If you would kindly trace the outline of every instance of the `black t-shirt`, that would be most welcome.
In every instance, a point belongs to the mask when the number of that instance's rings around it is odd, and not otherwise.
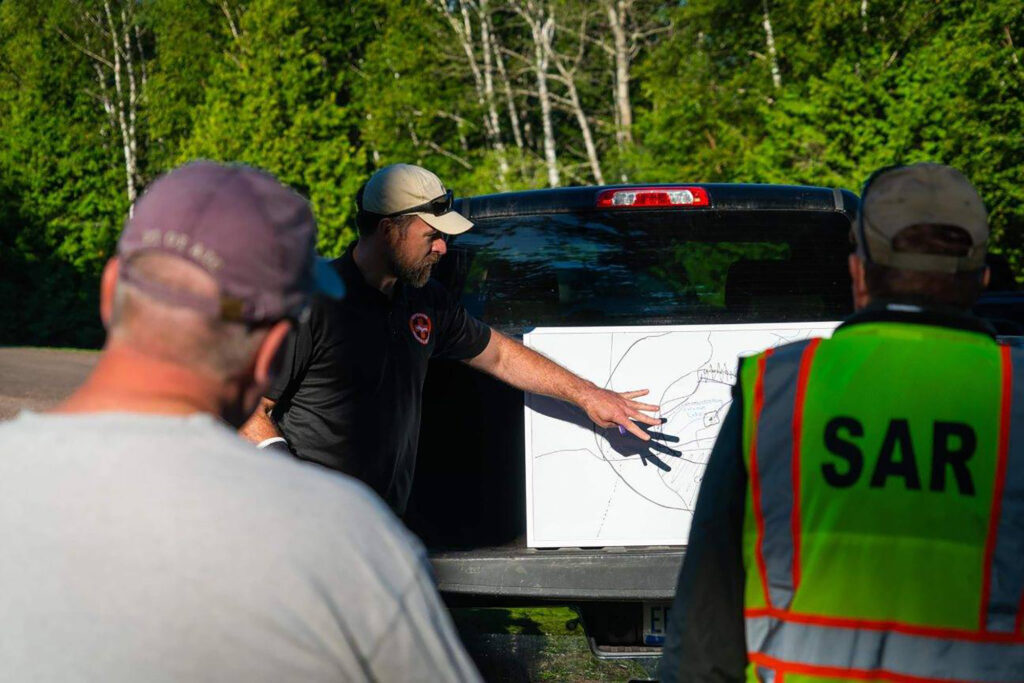
[[[345,282],[348,294],[340,302],[317,296],[312,305],[309,318],[290,337],[285,352],[284,366],[267,397],[277,402],[272,416],[297,456],[355,476],[374,488],[399,515],[404,512],[413,479],[420,423],[423,384],[430,358],[467,359],[482,353],[490,339],[490,328],[471,316],[433,279],[420,289],[397,283],[391,299],[367,284],[354,262],[351,249],[333,263]]]

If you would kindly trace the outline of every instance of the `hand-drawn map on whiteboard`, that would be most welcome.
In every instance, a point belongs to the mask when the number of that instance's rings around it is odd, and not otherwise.
[[[814,336],[829,336],[838,322],[731,325],[579,328],[537,328],[524,336],[524,343],[592,382],[615,391],[649,388],[650,394],[637,400],[660,405],[665,425],[649,428],[654,438],[648,443],[618,429],[600,429],[576,406],[528,393],[525,405],[525,439],[527,490],[527,540],[530,547],[658,545],[685,545],[703,472],[720,425],[729,407],[739,356]]]

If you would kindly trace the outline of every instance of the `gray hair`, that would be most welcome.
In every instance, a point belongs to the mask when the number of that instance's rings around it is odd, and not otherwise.
[[[116,288],[108,330],[110,337],[124,342],[147,355],[224,379],[236,376],[246,370],[266,333],[264,328],[254,329],[246,324],[215,319],[190,308],[165,302],[120,279]],[[218,292],[215,281],[198,266],[173,256],[154,253],[138,255],[131,260],[132,275],[167,288],[182,290],[193,295],[216,297]]]

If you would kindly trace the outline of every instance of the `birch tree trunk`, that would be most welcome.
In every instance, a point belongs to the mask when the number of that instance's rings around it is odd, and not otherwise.
[[[494,29],[490,13],[486,13],[483,18],[486,23],[491,40],[492,55],[505,100],[511,130],[514,142],[518,151],[518,160],[520,179],[525,182],[529,179],[529,173],[526,161],[526,145],[519,112],[513,92],[512,83],[506,68],[504,54],[499,35]]]
[[[435,9],[443,15],[456,36],[465,55],[473,79],[477,100],[482,112],[484,129],[489,142],[497,157],[499,168],[498,184],[501,189],[507,189],[507,177],[509,169],[504,144],[501,137],[500,124],[494,94],[489,27],[483,23],[483,14],[488,11],[488,0],[461,0],[458,9],[462,21],[451,12],[447,0],[430,0]],[[481,44],[478,49],[474,35],[471,10],[477,14],[481,37]],[[477,57],[478,53],[483,57],[483,69]]]
[[[553,44],[554,32],[546,36],[543,46],[550,60],[554,65],[559,75],[559,79],[566,88],[569,98],[570,109],[575,117],[580,127],[586,153],[592,176],[597,184],[601,185],[605,183],[594,139],[589,121],[583,108],[576,83],[576,77],[579,67],[584,55],[586,36],[586,16],[584,15],[581,28],[577,33],[579,42],[577,52],[571,66],[567,65],[566,58],[555,50]],[[553,22],[554,18],[553,12],[548,18]]]
[[[553,18],[542,8],[538,9],[533,0],[512,0],[510,4],[529,27],[533,44],[532,68],[536,82],[536,94],[540,104],[544,155],[549,187],[559,187],[560,177],[552,116],[552,99],[549,87],[549,50],[544,47],[553,39],[555,27]]]
[[[548,88],[548,55],[543,46],[546,42],[550,41],[554,32],[554,22],[549,16],[542,25],[537,26],[534,32],[537,87],[541,107],[545,160],[548,173],[549,187],[556,187],[560,185],[555,138],[552,117],[552,108],[550,94]]]
[[[139,167],[139,109],[143,98],[146,81],[145,57],[142,44],[142,32],[136,17],[137,3],[132,0],[102,0],[102,7],[94,11],[83,1],[72,2],[76,24],[69,32],[57,27],[57,32],[74,48],[91,61],[98,88],[96,95],[109,124],[119,134],[125,175],[125,192],[131,211],[140,186]]]
[[[488,14],[484,18],[487,21],[490,35],[494,61],[506,100],[510,123],[515,144],[521,152],[524,147],[524,139],[517,107],[513,93],[511,81],[507,72],[498,34],[494,30]]]
[[[581,129],[585,149],[593,178],[598,185],[604,185],[605,181],[591,129],[580,100],[573,76],[566,76],[566,83],[573,112]]]
[[[767,0],[763,0],[763,25],[766,37],[766,43],[773,85],[775,89],[781,88],[782,82],[778,62],[774,37],[769,12]]]
[[[613,89],[616,117],[616,141],[620,148],[632,145],[633,141],[632,133],[633,117],[629,88],[631,77],[630,69],[631,58],[626,25],[629,10],[632,8],[633,0],[602,0],[609,22],[613,39],[614,76],[613,81]]]
[[[494,71],[491,23],[488,17],[490,12],[489,0],[478,0],[477,9],[479,21],[481,40],[481,51],[483,63],[483,81],[484,95],[487,106],[487,114],[490,120],[493,134],[493,144],[497,155],[499,166],[499,187],[503,190],[507,189],[507,179],[509,168],[497,105],[494,84]]]

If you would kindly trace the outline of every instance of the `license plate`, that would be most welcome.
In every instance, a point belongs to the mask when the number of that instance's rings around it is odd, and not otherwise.
[[[646,646],[660,646],[664,644],[668,623],[670,603],[652,602],[644,602],[643,607],[643,641]]]

